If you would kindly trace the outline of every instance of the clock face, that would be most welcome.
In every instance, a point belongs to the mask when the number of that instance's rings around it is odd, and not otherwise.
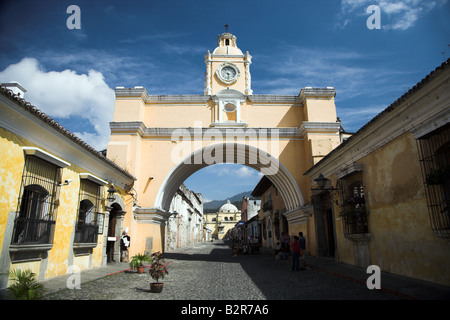
[[[239,69],[233,64],[229,62],[227,62],[223,64],[216,70],[216,74],[220,81],[227,84],[231,84],[235,83],[238,79],[240,74]]]
[[[224,66],[226,67],[222,68],[221,73],[222,78],[227,81],[233,80],[236,76],[236,71],[233,67],[229,66]]]

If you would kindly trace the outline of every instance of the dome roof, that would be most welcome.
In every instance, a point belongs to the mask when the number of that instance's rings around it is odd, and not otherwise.
[[[225,55],[243,55],[242,51],[238,48],[236,47],[226,46],[224,47],[218,47],[214,50],[212,54]]]
[[[235,212],[239,211],[237,207],[230,203],[230,200],[227,200],[227,203],[221,206],[219,210],[219,212]]]
[[[243,55],[242,51],[237,47],[236,40],[236,36],[230,33],[226,32],[218,36],[217,46],[213,52],[212,54],[223,55]]]

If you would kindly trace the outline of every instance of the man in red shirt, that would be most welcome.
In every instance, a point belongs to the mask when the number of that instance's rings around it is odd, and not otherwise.
[[[291,246],[292,260],[293,262],[292,267],[292,271],[299,271],[299,267],[300,251],[300,245],[299,238],[296,236],[294,236],[294,240],[291,242]]]

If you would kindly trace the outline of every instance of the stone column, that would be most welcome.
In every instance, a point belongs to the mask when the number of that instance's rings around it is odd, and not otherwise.
[[[124,218],[126,211],[120,210],[117,211],[117,216],[115,234],[117,238],[117,241],[115,241],[114,248],[114,256],[113,260],[120,263],[121,259],[120,240],[122,235]]]

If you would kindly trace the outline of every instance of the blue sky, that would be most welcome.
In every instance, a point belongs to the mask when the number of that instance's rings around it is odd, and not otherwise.
[[[237,43],[242,52],[249,51],[252,56],[252,87],[254,94],[298,94],[302,87],[335,87],[337,112],[346,130],[354,132],[394,101],[450,56],[450,4],[448,0],[421,1],[417,0],[389,1],[382,0],[254,1],[147,1],[26,1],[16,0],[0,2],[0,82],[19,81],[28,91],[25,98],[97,149],[106,148],[114,104],[114,87],[144,86],[150,94],[202,94],[204,83],[204,54],[215,49],[218,34],[224,32],[224,24],[230,25],[229,31],[237,36]],[[193,176],[186,183],[191,189],[203,193],[206,199],[220,199],[245,190],[251,190],[260,178],[257,172],[235,165],[220,165],[206,168]],[[70,4],[80,7],[81,29],[67,29],[66,21],[72,15],[65,12]],[[371,4],[380,7],[381,29],[369,29],[366,22],[372,13],[365,12]],[[229,186],[216,190],[206,181],[216,181],[215,185]]]

